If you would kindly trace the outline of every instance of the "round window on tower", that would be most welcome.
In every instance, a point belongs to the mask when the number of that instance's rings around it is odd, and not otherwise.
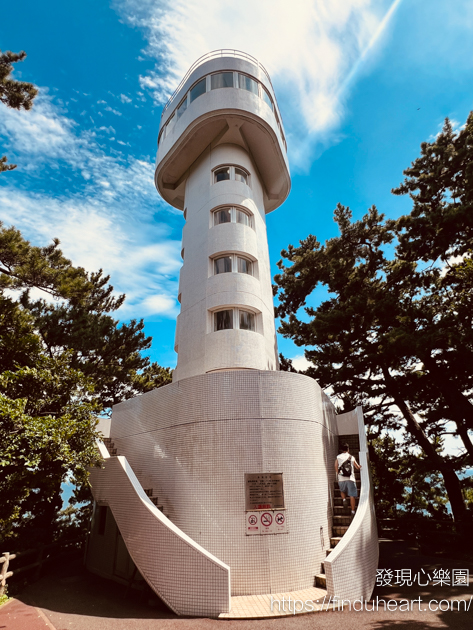
[[[233,329],[233,309],[227,309],[225,310],[218,311],[214,313],[214,331],[229,329]]]
[[[248,176],[247,172],[240,168],[236,167],[235,168],[235,180],[243,183],[248,184]]]
[[[213,226],[218,225],[224,223],[231,223],[231,208],[227,207],[225,208],[221,208],[213,212]]]
[[[216,275],[224,273],[232,272],[232,256],[223,256],[218,258],[214,259],[214,272]]]
[[[215,183],[226,180],[230,180],[230,168],[228,165],[227,167],[223,167],[215,170],[214,173],[214,179]]]

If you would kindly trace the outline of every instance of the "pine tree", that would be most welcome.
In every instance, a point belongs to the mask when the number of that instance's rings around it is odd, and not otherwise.
[[[305,354],[314,365],[306,371],[325,387],[331,386],[337,395],[384,410],[394,403],[401,413],[402,422],[388,419],[386,427],[407,429],[406,441],[421,447],[432,471],[439,471],[442,475],[457,524],[462,527],[470,520],[462,497],[462,486],[468,483],[460,480],[458,473],[473,462],[473,447],[469,433],[473,426],[473,408],[469,395],[473,385],[473,271],[471,255],[473,247],[473,118],[470,114],[465,128],[456,135],[447,120],[443,131],[434,142],[422,144],[421,155],[405,173],[407,179],[394,193],[411,195],[414,203],[412,212],[397,221],[386,221],[373,206],[362,220],[353,222],[350,210],[339,205],[334,213],[341,235],[322,246],[313,235],[281,254],[290,265],[279,264],[282,274],[275,276],[281,305],[277,309],[282,319],[280,331],[300,345],[309,347]],[[452,422],[465,447],[465,453],[457,457],[442,454],[442,441]],[[325,285],[332,296],[317,308],[305,308],[306,300],[318,284]],[[304,306],[310,321],[302,321],[297,311]],[[396,254],[389,257],[394,245]]]
[[[141,352],[150,347],[151,338],[144,336],[142,320],[122,325],[110,315],[123,303],[125,295],[114,296],[108,277],[99,272],[90,273],[74,265],[62,255],[57,239],[47,247],[34,247],[14,228],[5,228],[0,225],[0,491],[2,498],[0,509],[0,529],[3,540],[9,538],[23,544],[49,541],[58,534],[57,516],[62,504],[60,493],[62,482],[71,478],[83,500],[91,498],[87,488],[88,468],[97,461],[98,453],[95,447],[97,415],[109,412],[112,404],[170,382],[172,371],[148,360]],[[29,294],[31,288],[40,289],[54,300],[31,300]]]
[[[26,58],[26,54],[23,50],[19,53],[13,53],[9,51],[2,53],[0,49],[0,102],[11,108],[29,110],[32,106],[38,91],[33,84],[16,80],[10,77],[13,70],[13,64],[22,61]],[[0,172],[9,171],[15,169],[17,165],[13,164],[7,164],[7,158],[4,156],[0,158]]]

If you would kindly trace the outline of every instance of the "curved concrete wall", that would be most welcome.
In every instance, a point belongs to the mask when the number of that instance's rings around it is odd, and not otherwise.
[[[182,136],[187,128],[192,126],[194,122],[210,113],[225,112],[232,113],[238,117],[244,116],[256,120],[266,126],[273,139],[279,146],[281,153],[280,158],[288,171],[288,165],[285,146],[281,135],[279,131],[276,116],[282,122],[274,91],[270,82],[265,74],[257,66],[247,61],[229,57],[211,60],[199,66],[190,76],[174,99],[173,106],[164,112],[160,126],[160,130],[168,123],[175,113],[176,108],[190,88],[201,78],[219,71],[230,71],[239,72],[254,78],[265,87],[271,96],[275,109],[275,113],[264,100],[254,93],[236,87],[219,89],[208,91],[192,102],[178,120],[174,117],[172,124],[167,125],[166,136],[160,138],[156,163],[157,167],[163,162]]]
[[[338,441],[334,408],[314,380],[301,375],[284,372],[241,370],[200,375],[171,384],[115,406],[113,411],[111,436],[119,452],[125,454],[133,467],[139,468],[149,477],[169,518],[190,537],[231,567],[233,595],[282,592],[311,587],[330,546],[332,515],[333,462],[337,453]],[[288,534],[246,536],[244,473],[283,472]]]

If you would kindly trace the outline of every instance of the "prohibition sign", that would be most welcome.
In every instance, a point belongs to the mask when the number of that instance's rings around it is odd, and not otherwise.
[[[269,513],[263,513],[261,516],[261,522],[263,526],[268,527],[272,524],[272,515]]]
[[[278,525],[283,525],[285,521],[285,517],[284,514],[280,513],[279,513],[277,514],[276,515],[275,520]]]
[[[250,515],[248,519],[249,524],[251,525],[255,525],[257,522],[257,517],[254,515]]]

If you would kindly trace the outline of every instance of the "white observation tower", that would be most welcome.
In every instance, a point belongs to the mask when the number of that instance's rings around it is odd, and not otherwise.
[[[160,131],[155,182],[160,193],[167,202],[184,211],[185,224],[182,242],[183,263],[179,285],[180,314],[177,323],[175,350],[179,354],[174,380],[218,370],[241,369],[276,370],[278,366],[274,322],[274,314],[265,220],[266,214],[281,205],[289,193],[290,183],[284,134],[275,96],[268,73],[255,59],[242,53],[228,55],[229,51],[218,51],[202,58],[189,71],[164,110]]]
[[[195,62],[164,109],[161,121],[155,183],[164,200],[185,213],[179,295],[180,306],[175,343],[178,360],[172,383],[114,406],[106,443],[98,442],[104,461],[102,469],[94,469],[90,478],[96,505],[85,563],[91,571],[118,580],[132,580],[137,570],[159,596],[178,614],[205,616],[231,615],[233,597],[292,593],[308,588],[313,599],[324,596],[314,583],[340,598],[369,598],[374,585],[377,562],[376,526],[370,490],[366,442],[361,408],[340,416],[313,378],[278,370],[265,215],[282,204],[289,193],[290,181],[282,122],[269,75],[257,60],[243,53],[227,50],[211,53]],[[362,465],[360,502],[353,522],[348,527],[335,483],[334,461],[338,452],[339,436],[359,444],[359,460]]]

